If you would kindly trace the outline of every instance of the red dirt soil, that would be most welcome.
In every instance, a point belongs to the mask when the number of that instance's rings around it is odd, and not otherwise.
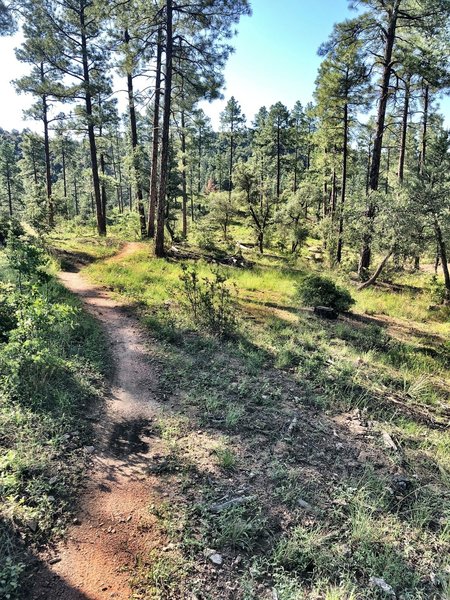
[[[101,323],[108,338],[115,367],[111,393],[107,399],[105,410],[92,416],[95,420],[95,446],[85,449],[90,461],[85,490],[79,504],[78,513],[63,542],[41,556],[42,566],[33,578],[29,598],[56,600],[98,600],[106,598],[128,599],[131,593],[128,568],[135,565],[137,556],[161,545],[161,540],[148,509],[150,503],[158,501],[157,483],[148,472],[149,461],[158,444],[158,439],[150,435],[151,423],[158,407],[155,398],[158,375],[145,340],[145,334],[136,320],[126,312],[125,307],[104,290],[90,283],[79,273],[60,273],[60,279],[69,290],[81,298],[87,311]],[[134,251],[134,244],[127,244],[123,251],[112,260],[118,260]]]

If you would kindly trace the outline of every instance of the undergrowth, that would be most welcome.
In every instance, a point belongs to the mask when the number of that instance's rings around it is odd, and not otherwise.
[[[83,468],[82,447],[90,437],[89,428],[82,417],[102,389],[102,374],[105,369],[105,344],[99,328],[81,309],[78,303],[52,277],[48,258],[39,242],[32,238],[9,236],[7,248],[3,251],[2,286],[0,293],[0,584],[0,598],[20,597],[21,582],[29,562],[28,550],[41,544],[63,531],[69,518]]]
[[[135,254],[114,261],[96,262],[87,269],[90,277],[137,304],[141,318],[156,338],[152,345],[160,364],[160,389],[163,399],[171,399],[171,417],[160,423],[161,435],[167,447],[167,460],[158,474],[180,497],[157,516],[172,545],[166,570],[161,557],[147,557],[140,566],[135,590],[149,597],[179,597],[200,589],[201,597],[252,600],[272,599],[365,600],[385,597],[370,578],[384,579],[404,600],[445,600],[448,589],[450,445],[448,432],[449,348],[444,336],[450,331],[443,315],[427,310],[431,303],[426,276],[417,275],[415,288],[352,290],[354,314],[332,323],[318,318],[297,304],[296,285],[307,270],[303,262],[290,267],[275,257],[264,257],[250,269],[221,268],[222,275],[237,286],[238,325],[232,338],[211,336],[205,327],[192,327],[183,310],[182,264],[192,268],[192,261],[155,260],[149,246],[141,245]],[[213,277],[213,270],[203,259],[195,262],[198,281]],[[224,567],[213,571],[204,549],[212,549],[223,556]],[[215,512],[211,508],[215,503],[238,497],[243,501]],[[195,452],[204,445],[209,453],[209,464]]]

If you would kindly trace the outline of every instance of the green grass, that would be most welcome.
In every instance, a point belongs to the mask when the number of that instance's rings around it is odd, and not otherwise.
[[[232,471],[236,468],[237,464],[237,458],[235,453],[232,449],[225,447],[219,448],[215,451],[217,459],[217,462],[220,467],[226,471]]]
[[[190,465],[183,470],[182,492],[175,519],[181,523],[174,536],[186,565],[204,565],[203,548],[214,548],[223,554],[239,586],[233,599],[270,598],[274,587],[279,599],[382,599],[379,591],[369,586],[369,577],[382,577],[406,600],[443,599],[448,589],[446,561],[450,548],[448,521],[449,510],[450,448],[448,431],[449,369],[448,323],[443,312],[429,311],[428,275],[399,276],[398,283],[416,287],[393,291],[386,287],[358,292],[342,274],[329,273],[341,285],[347,285],[356,301],[357,320],[350,317],[334,322],[323,321],[297,305],[295,284],[309,268],[303,259],[292,265],[280,254],[262,257],[249,251],[245,256],[256,263],[252,269],[221,268],[237,286],[239,327],[234,338],[220,340],[197,328],[180,309],[183,300],[180,282],[181,260],[154,260],[149,243],[130,256],[92,263],[86,270],[89,277],[139,306],[139,314],[153,336],[152,349],[160,361],[160,393],[173,401],[173,415],[162,420],[159,430],[170,452],[175,451],[177,466]],[[184,441],[200,428],[203,434],[195,443],[210,439],[212,472]],[[245,505],[233,507],[218,515],[208,509],[217,499],[255,493],[257,499]],[[356,411],[358,421],[371,423],[364,435],[355,435],[346,429],[347,411]],[[404,493],[396,490],[391,477],[401,471],[410,483]],[[160,472],[166,485],[174,487],[180,470]],[[399,447],[395,452],[384,447],[382,433],[389,433]],[[213,267],[204,261],[197,262],[200,277],[210,277]],[[212,588],[211,597],[218,593],[212,579],[207,579]],[[233,571],[233,560],[240,555],[240,566]],[[305,510],[298,502],[307,501],[313,509]],[[368,454],[365,460],[358,458],[361,448]],[[432,572],[440,585],[429,581]],[[337,439],[346,451],[336,449]],[[146,564],[153,582],[152,566]]]
[[[90,440],[90,427],[83,417],[93,401],[101,396],[107,355],[105,340],[97,324],[82,311],[78,302],[51,278],[48,283],[31,297],[25,291],[18,301],[20,307],[17,325],[0,346],[0,597],[11,598],[18,596],[22,577],[29,559],[27,550],[48,541],[63,531],[72,514],[73,502],[81,483],[83,469],[82,448]],[[12,276],[10,271],[2,273],[7,277]]]

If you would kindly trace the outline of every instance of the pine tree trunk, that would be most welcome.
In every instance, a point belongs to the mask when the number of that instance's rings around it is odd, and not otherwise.
[[[390,93],[390,82],[392,70],[392,58],[394,45],[396,34],[398,12],[401,0],[395,0],[389,15],[389,21],[386,34],[383,63],[383,69],[381,85],[381,91],[378,106],[375,137],[373,145],[369,181],[369,187],[368,204],[366,212],[366,225],[367,229],[363,239],[363,246],[361,252],[359,266],[359,272],[360,276],[364,274],[370,265],[373,230],[373,223],[376,212],[376,208],[369,192],[378,190],[383,138],[387,105]]]
[[[333,220],[335,215],[336,210],[337,190],[337,177],[336,170],[337,169],[333,168],[332,177],[331,198],[330,206],[331,216]]]
[[[128,103],[130,124],[132,148],[132,162],[134,175],[136,186],[136,203],[140,221],[141,237],[146,237],[147,233],[147,228],[143,200],[143,194],[139,170],[138,157],[137,158],[138,138],[136,116],[133,83],[133,76],[130,68],[127,72],[127,83]],[[124,34],[124,38],[125,44],[129,45],[130,39],[128,29],[125,29]]]
[[[121,160],[119,142],[119,136],[117,131],[116,134],[117,154],[118,154],[117,161],[117,169],[119,184],[119,209],[121,214],[125,213],[124,212],[124,203],[123,188],[122,173],[120,161]]]
[[[48,110],[47,99],[44,94],[42,97],[43,122],[44,128],[44,151],[45,161],[46,183],[47,206],[48,214],[48,224],[50,228],[54,228],[54,206],[52,198],[51,162],[50,149],[48,119]],[[43,65],[41,62],[41,79],[43,80],[44,77],[43,72]]]
[[[185,123],[185,114],[183,109],[181,112],[181,141],[182,163],[182,170],[181,174],[182,184],[182,234],[183,238],[187,238],[187,205],[188,201],[187,192],[186,169],[186,146]]]
[[[406,154],[406,144],[407,136],[408,120],[409,112],[410,90],[410,77],[408,76],[405,82],[405,93],[402,123],[401,138],[399,158],[398,177],[400,183],[402,183],[404,179],[404,169]]]
[[[106,224],[106,214],[107,198],[107,194],[104,177],[102,179],[101,187],[101,191],[102,211],[103,217]],[[105,176],[106,171],[105,164],[104,154],[102,152],[100,155],[100,159],[101,171],[102,175]]]
[[[165,210],[169,173],[169,152],[170,141],[169,136],[171,109],[172,77],[173,36],[173,25],[172,0],[166,0],[166,31],[165,54],[165,76],[164,99],[164,106],[162,130],[160,183],[157,211],[157,223],[155,245],[155,253],[157,257],[161,257],[165,256],[164,241]]]
[[[386,167],[385,188],[385,194],[388,194],[389,190],[389,176],[390,172],[391,156],[391,149],[389,146],[387,149]]]
[[[64,142],[62,141],[61,149],[62,157],[63,180],[63,188],[64,198],[67,198],[67,181],[66,162],[65,155]]]
[[[106,220],[103,208],[101,195],[97,153],[97,149],[93,118],[92,97],[90,86],[89,59],[88,60],[87,42],[85,33],[85,18],[84,9],[80,13],[82,59],[85,95],[85,105],[88,124],[88,137],[90,153],[92,174],[98,234],[102,236],[106,235]]]
[[[434,224],[434,225],[440,258],[443,273],[444,277],[445,293],[445,304],[450,304],[450,274],[448,264],[447,251],[446,246],[439,223],[436,218]]]
[[[10,217],[14,216],[13,215],[12,193],[11,186],[11,180],[10,167],[8,163],[6,169],[7,178],[6,176],[7,182],[8,203],[9,213]]]
[[[421,161],[420,164],[420,174],[423,175],[425,166],[427,147],[427,133],[428,123],[429,101],[429,85],[426,83],[424,93],[424,112],[423,116],[422,137]]]
[[[79,214],[78,195],[78,190],[77,185],[76,178],[74,178],[74,195],[75,213],[77,217]]]
[[[231,124],[230,146],[229,168],[229,199],[231,202],[231,196],[233,184],[232,179],[232,174],[234,158],[234,142],[233,121]]]
[[[390,250],[389,252],[383,259],[372,276],[365,282],[358,287],[359,290],[362,290],[374,284],[375,283],[382,272],[387,262],[392,255],[394,250]]]
[[[276,190],[277,200],[278,202],[280,197],[281,191],[281,138],[280,125],[278,122],[277,129],[277,161],[276,184]]]
[[[201,191],[201,177],[202,145],[202,134],[201,127],[199,133],[198,154],[198,166],[197,164],[198,172],[198,181],[197,186],[198,194],[200,197]]]
[[[148,237],[155,238],[155,218],[158,194],[157,190],[158,186],[158,164],[159,142],[159,116],[161,92],[161,79],[162,47],[162,32],[159,28],[158,33],[155,82],[154,112],[153,117],[152,159],[151,166],[150,189],[148,214],[147,233]]]
[[[344,209],[346,196],[347,174],[348,152],[348,104],[346,103],[344,107],[344,122],[343,139],[342,162],[342,171],[341,194],[340,202],[339,221],[338,239],[336,257],[336,262],[340,264],[342,259],[343,237]]]

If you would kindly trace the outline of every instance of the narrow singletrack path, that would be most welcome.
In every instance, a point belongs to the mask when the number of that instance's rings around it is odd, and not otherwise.
[[[158,485],[148,470],[152,454],[158,448],[159,438],[152,434],[152,424],[158,409],[156,394],[158,375],[149,349],[146,345],[146,335],[135,318],[126,311],[126,306],[115,300],[103,289],[91,283],[79,272],[64,272],[59,275],[66,288],[81,298],[86,310],[102,324],[108,339],[114,364],[114,374],[104,410],[99,409],[91,417],[95,422],[95,445],[84,449],[90,461],[85,490],[80,500],[77,516],[66,537],[42,562],[42,567],[34,577],[30,598],[93,600],[108,598],[129,599],[131,592],[129,585],[129,568],[134,566],[137,556],[158,547],[161,542],[152,524],[148,511],[149,503],[158,501]],[[127,244],[123,250],[111,260],[117,260],[133,252],[140,244]]]

